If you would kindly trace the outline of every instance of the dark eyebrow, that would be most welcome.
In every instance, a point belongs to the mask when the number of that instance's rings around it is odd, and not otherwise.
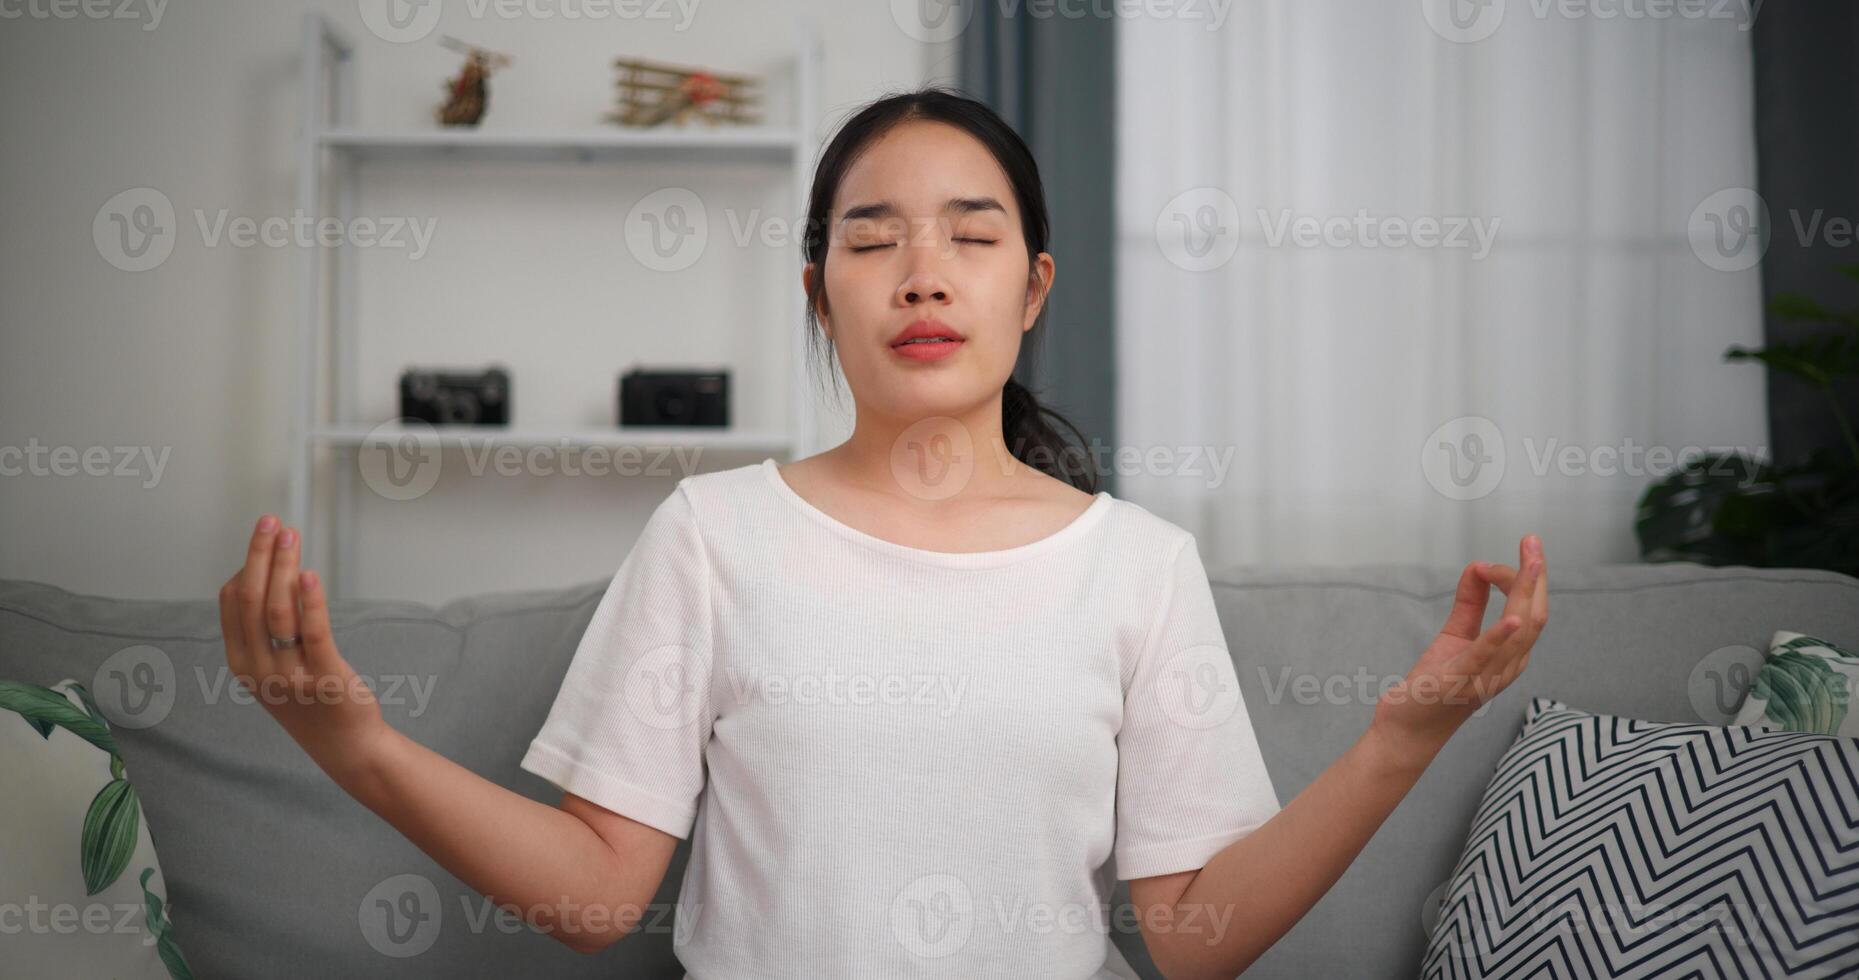
[[[942,210],[946,214],[969,214],[995,210],[1005,216],[1007,211],[997,199],[985,197],[951,198],[945,203]],[[873,203],[861,204],[847,209],[842,216],[841,224],[857,220],[893,217],[899,214],[899,208],[891,201],[881,201]]]

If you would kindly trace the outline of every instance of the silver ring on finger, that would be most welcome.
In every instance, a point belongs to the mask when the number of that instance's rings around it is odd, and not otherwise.
[[[291,649],[299,646],[301,638],[300,633],[282,637],[274,635],[269,636],[270,644],[273,650],[279,651]]]

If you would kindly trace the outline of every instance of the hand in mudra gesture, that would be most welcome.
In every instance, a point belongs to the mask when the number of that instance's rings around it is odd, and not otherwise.
[[[295,529],[282,527],[278,518],[265,514],[252,534],[244,564],[219,590],[220,617],[228,664],[235,677],[320,767],[334,776],[361,763],[369,746],[387,727],[373,691],[340,655],[333,639],[323,586],[314,572],[300,571],[301,537]]]
[[[1467,565],[1459,580],[1455,602],[1441,630],[1406,677],[1383,693],[1378,701],[1371,727],[1405,751],[1428,754],[1444,744],[1464,721],[1513,682],[1527,668],[1530,652],[1548,617],[1548,590],[1541,539],[1532,533],[1520,541],[1518,568],[1480,561]],[[1502,616],[1490,629],[1480,632],[1492,586],[1507,596]]]

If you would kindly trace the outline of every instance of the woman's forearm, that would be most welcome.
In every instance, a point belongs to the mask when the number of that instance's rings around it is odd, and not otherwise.
[[[588,824],[569,812],[528,798],[484,778],[387,726],[363,759],[344,767],[323,766],[343,790],[381,817],[460,880],[532,926],[581,951],[597,949],[638,925],[657,886],[658,874],[618,855]]]
[[[1440,747],[1397,746],[1372,727],[1265,825],[1216,854],[1187,884],[1150,952],[1172,980],[1203,977],[1235,978],[1286,933],[1334,885],[1419,778]]]

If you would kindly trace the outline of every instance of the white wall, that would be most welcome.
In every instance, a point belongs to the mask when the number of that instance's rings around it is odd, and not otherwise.
[[[133,19],[39,16],[47,0],[0,24],[0,454],[0,562],[0,577],[34,579],[77,591],[139,598],[208,597],[238,564],[253,520],[285,508],[300,249],[206,243],[198,219],[290,217],[296,205],[300,25],[305,9],[321,9],[355,41],[358,123],[365,128],[423,127],[460,58],[437,43],[444,33],[513,54],[514,64],[493,79],[489,128],[594,128],[612,100],[612,57],[634,55],[771,76],[769,122],[787,122],[784,98],[796,14],[814,16],[825,37],[816,146],[854,106],[883,92],[954,77],[954,47],[913,41],[880,2],[697,0],[689,17],[668,3],[665,17],[567,19],[576,0],[524,0],[513,19],[498,4],[446,2],[438,29],[417,43],[393,44],[369,32],[354,1],[307,4],[182,0],[132,6]],[[708,248],[699,263],[676,275],[643,269],[628,258],[618,227],[636,198],[671,182],[697,189],[710,207],[798,209],[779,168],[475,165],[385,165],[369,170],[357,214],[429,222],[432,242],[416,260],[409,249],[360,250],[358,275],[364,415],[376,421],[395,414],[394,380],[404,363],[510,362],[519,421],[610,423],[614,377],[630,360],[726,363],[734,369],[736,410],[743,425],[784,412],[789,332],[801,330],[800,309],[780,308],[800,270],[797,245]],[[549,587],[610,575],[675,477],[451,477],[428,494],[401,504],[360,492],[357,594],[434,601],[488,589]],[[134,273],[112,266],[93,239],[93,221],[114,194],[143,186],[161,191],[177,211],[175,248],[158,267]],[[37,446],[109,457],[108,475],[58,475],[21,453]],[[700,470],[754,463],[760,455],[710,453]],[[829,413],[820,423],[829,446],[850,424]],[[144,453],[126,475],[117,475],[118,446]]]

